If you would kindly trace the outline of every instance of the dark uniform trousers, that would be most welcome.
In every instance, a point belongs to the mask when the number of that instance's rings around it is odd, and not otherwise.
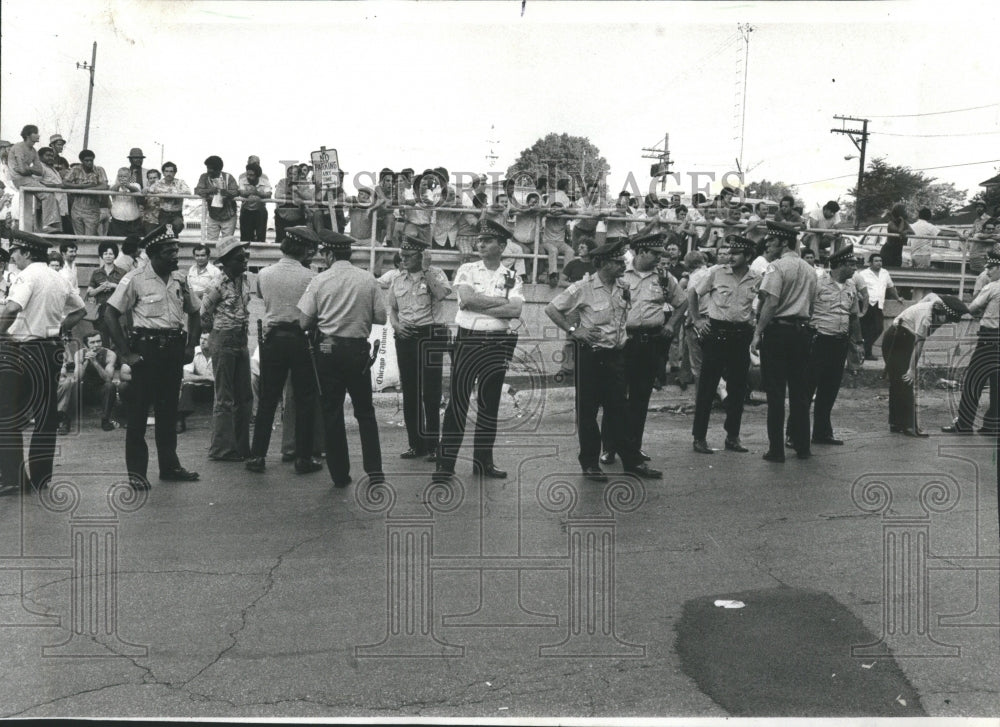
[[[958,423],[961,428],[972,428],[983,388],[988,384],[990,389],[989,408],[983,420],[983,426],[988,429],[997,429],[1000,425],[997,419],[997,394],[1000,383],[1000,329],[979,327],[977,345],[970,359],[963,381],[958,416]]]
[[[269,328],[260,345],[260,375],[261,387],[250,453],[252,457],[266,457],[270,442],[273,422],[278,403],[282,396],[286,380],[290,372],[294,383],[292,388],[295,402],[295,456],[299,459],[308,459],[312,456],[314,433],[316,383],[306,336],[297,323],[276,323]]]
[[[320,381],[325,432],[328,470],[335,483],[345,483],[351,471],[344,418],[345,393],[350,395],[355,418],[358,422],[364,470],[370,475],[382,473],[382,461],[378,429],[372,395],[369,367],[369,351],[367,339],[332,336],[321,336],[318,347],[317,368]]]
[[[669,346],[669,338],[663,335],[661,327],[649,331],[635,330],[629,332],[624,349],[624,365],[626,389],[626,433],[635,449],[641,449],[649,402],[660,360],[664,357]],[[602,432],[606,451],[618,451],[608,442],[609,426],[607,415],[608,409],[605,407],[602,418]]]
[[[517,334],[508,332],[472,331],[460,327],[456,336],[452,359],[450,398],[444,417],[437,467],[438,471],[454,472],[455,462],[464,437],[467,416],[473,390],[477,390],[477,413],[473,455],[474,463],[483,466],[494,465],[493,450],[497,432],[499,404],[505,377],[518,340]]]
[[[916,343],[915,334],[900,326],[893,325],[886,330],[883,337],[882,350],[889,382],[889,426],[901,429],[917,429],[915,382],[905,382],[902,376],[909,370],[911,357]]]
[[[5,484],[40,487],[47,485],[52,473],[58,423],[57,412],[57,394],[58,378],[64,354],[62,342],[57,338],[22,342],[6,341],[0,345],[0,473]],[[28,426],[33,417],[35,422],[29,450],[29,460],[25,468],[22,430]]]
[[[808,369],[809,381],[807,401],[811,401],[815,393],[813,405],[813,428],[812,437],[820,439],[833,437],[831,415],[841,384],[849,347],[849,338],[847,334],[836,336],[822,334],[817,332],[812,339]]]
[[[602,433],[597,422],[597,413],[599,406],[604,409],[603,423],[607,446],[621,456],[623,465],[627,468],[643,464],[637,443],[627,432],[628,408],[626,396],[627,379],[625,354],[623,349],[596,349],[586,344],[578,342],[576,352],[578,362],[576,388],[577,422],[580,447],[579,462],[583,468],[598,467],[602,441]]]
[[[450,335],[447,326],[425,325],[416,328],[414,335],[404,336],[397,332],[395,342],[403,400],[404,419],[410,448],[418,452],[436,452],[440,435],[440,407],[442,396],[442,386],[444,355],[450,345]]]
[[[768,409],[767,416],[767,427],[769,442],[769,451],[774,454],[784,454],[785,395],[787,390],[789,405],[789,432],[796,451],[805,452],[810,451],[809,398],[807,372],[811,333],[805,322],[774,319],[763,332],[760,345],[762,382],[766,393]]]
[[[753,326],[748,323],[734,323],[710,319],[710,328],[701,341],[703,360],[697,387],[695,412],[692,433],[695,440],[706,440],[712,406],[720,379],[725,378],[727,386],[725,430],[730,439],[739,439],[750,364],[749,346],[753,336]]]
[[[155,438],[160,472],[175,470],[180,467],[176,451],[177,440],[176,425],[180,387],[183,373],[186,335],[182,329],[157,330],[149,329],[135,329],[131,335],[130,350],[142,356],[143,360],[132,367],[132,379],[126,399],[127,408],[126,437],[126,464],[129,474],[146,478],[149,455],[145,435],[150,405],[154,407],[155,423]]]
[[[872,356],[872,348],[879,336],[883,334],[884,326],[884,317],[882,309],[875,305],[870,305],[864,316],[861,317],[860,322],[864,344],[865,356],[868,357]]]

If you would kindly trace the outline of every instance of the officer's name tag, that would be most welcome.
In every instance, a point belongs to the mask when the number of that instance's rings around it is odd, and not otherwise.
[[[319,342],[319,352],[326,354],[331,354],[333,350],[333,343],[329,341]]]

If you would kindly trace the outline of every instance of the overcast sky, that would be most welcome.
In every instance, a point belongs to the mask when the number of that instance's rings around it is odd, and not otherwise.
[[[630,173],[641,188],[649,185],[649,164],[641,151],[669,135],[674,168],[690,190],[692,172],[723,174],[733,169],[740,149],[744,49],[736,26],[751,23],[742,154],[749,182],[763,178],[797,184],[807,205],[844,196],[855,180],[858,161],[843,158],[857,152],[847,137],[830,133],[836,114],[871,118],[868,154],[917,169],[1000,160],[1000,67],[995,52],[1000,3],[602,3],[528,1],[522,17],[520,2],[157,2],[153,0],[2,0],[0,134],[13,142],[26,122],[66,136],[74,158],[83,143],[88,73],[74,66],[90,59],[92,41],[99,43],[90,146],[105,169],[118,168],[133,145],[143,147],[149,164],[159,166],[161,150],[193,187],[208,154],[222,155],[228,171],[239,174],[249,154],[257,154],[274,182],[282,173],[281,159],[304,159],[322,144],[336,149],[348,173],[445,165],[453,172],[501,172],[533,141],[551,131],[588,136],[611,164],[610,188],[620,188]],[[927,171],[972,193],[1000,167],[997,161]],[[499,157],[492,168],[486,158],[492,149]]]

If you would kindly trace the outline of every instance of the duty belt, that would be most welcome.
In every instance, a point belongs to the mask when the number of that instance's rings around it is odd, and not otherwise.
[[[739,332],[748,332],[752,331],[752,326],[750,322],[739,322],[725,321],[718,319],[709,318],[710,325],[713,330]]]
[[[161,340],[182,339],[186,337],[186,333],[182,328],[168,329],[158,329],[134,328],[131,337],[148,340]]]
[[[772,319],[771,324],[785,327],[804,328],[808,325],[808,318],[784,317]]]
[[[640,343],[647,343],[663,339],[665,335],[661,327],[651,327],[647,328],[639,328],[627,329],[627,333],[628,339]]]
[[[281,331],[299,333],[303,333],[303,330],[297,322],[282,321],[273,323],[268,327],[266,333],[270,333],[273,331]]]

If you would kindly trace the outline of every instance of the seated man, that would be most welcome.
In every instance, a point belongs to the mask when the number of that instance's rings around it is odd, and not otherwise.
[[[76,352],[72,361],[67,361],[63,366],[57,390],[57,407],[59,420],[58,433],[64,435],[69,433],[71,410],[78,413],[82,410],[82,403],[101,403],[101,426],[104,431],[113,431],[116,427],[110,416],[116,400],[117,388],[114,380],[117,356],[111,349],[104,347],[100,332],[93,332],[84,337],[85,346]]]
[[[176,428],[177,433],[182,433],[186,431],[186,417],[194,412],[195,390],[200,389],[214,392],[214,376],[211,359],[207,351],[209,333],[202,333],[200,339],[200,345],[195,348],[194,357],[191,363],[184,365],[178,408],[178,418]]]

